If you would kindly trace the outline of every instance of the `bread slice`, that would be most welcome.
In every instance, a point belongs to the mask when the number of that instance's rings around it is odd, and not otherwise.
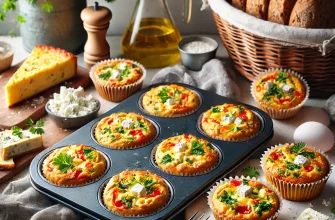
[[[76,74],[77,64],[77,57],[67,51],[49,46],[35,46],[32,52],[17,71],[13,75],[5,86],[6,98],[6,103],[8,107],[10,107],[51,87],[72,77]]]
[[[290,18],[289,25],[292,26],[307,28],[320,28],[320,9],[318,0],[297,0],[297,1],[292,11]]]
[[[246,4],[247,0],[232,0],[232,5],[237,8],[245,12],[246,10]]]
[[[269,0],[247,0],[246,8],[246,12],[249,14],[261,19],[266,20],[267,20],[268,8],[269,4]]]
[[[0,156],[0,170],[6,170],[13,169],[15,166],[14,160],[12,158],[8,160],[3,160],[2,156],[1,158]]]
[[[268,21],[275,22],[275,23],[287,25],[289,22],[290,16],[293,8],[296,2],[296,0],[270,0],[268,11]]]

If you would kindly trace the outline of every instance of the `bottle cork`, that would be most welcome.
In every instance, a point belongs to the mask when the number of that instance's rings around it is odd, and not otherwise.
[[[93,6],[88,7],[82,10],[81,14],[81,18],[84,23],[84,27],[87,32],[88,36],[87,41],[84,48],[84,61],[87,67],[89,68],[95,64],[96,62],[110,58],[110,48],[108,43],[106,40],[106,35],[112,15],[111,11],[107,8],[99,5],[97,1]]]

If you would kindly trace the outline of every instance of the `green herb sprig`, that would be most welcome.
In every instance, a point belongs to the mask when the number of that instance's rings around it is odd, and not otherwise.
[[[74,167],[73,164],[73,158],[69,155],[65,153],[62,153],[55,157],[52,163],[53,165],[57,165],[59,170],[66,174],[67,170],[72,169]]]
[[[15,125],[12,129],[12,135],[16,136],[20,138],[22,138],[22,129],[16,126]]]
[[[305,143],[299,142],[301,143],[296,143],[290,148],[290,152],[291,154],[295,153],[299,155],[301,155],[307,158],[314,159],[316,158],[316,156],[314,152],[308,152],[304,150],[304,149],[306,145]]]
[[[164,103],[169,99],[172,97],[169,95],[169,90],[164,87],[162,89],[158,94],[158,95],[160,98],[162,103]]]
[[[223,202],[229,205],[231,205],[237,202],[237,199],[232,198],[228,193],[227,191],[224,191],[224,194],[219,197],[218,200],[221,202]]]
[[[240,171],[243,173],[248,176],[253,177],[259,177],[260,175],[259,171],[257,171],[256,167],[247,166],[245,167]]]
[[[34,121],[30,118],[26,120],[26,126],[30,127],[29,128],[29,132],[33,134],[37,134],[41,135],[45,133],[43,128],[42,128],[44,125],[44,120],[42,119],[38,120],[34,126]]]
[[[172,156],[170,154],[166,154],[165,157],[164,155],[161,161],[162,164],[166,164],[171,162],[174,161],[174,157],[173,159]]]
[[[134,196],[130,197],[131,198],[124,197],[121,199],[122,203],[126,205],[127,206],[127,210],[128,209],[132,208],[133,204],[133,199],[137,198]]]
[[[272,208],[272,204],[270,203],[268,203],[264,201],[263,201],[259,203],[254,205],[254,209],[255,209],[259,217],[260,215],[260,218],[263,214],[263,213],[268,211]]]
[[[197,141],[199,140],[194,140],[193,142],[192,140],[191,147],[191,155],[204,155],[205,153],[205,152],[202,148],[204,144],[205,143],[201,143]]]

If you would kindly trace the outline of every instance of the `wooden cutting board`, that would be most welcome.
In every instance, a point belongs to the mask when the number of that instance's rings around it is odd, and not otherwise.
[[[5,95],[5,86],[8,81],[15,71],[20,67],[23,62],[21,62],[10,69],[0,74],[0,130],[8,129],[16,125],[23,127],[26,119],[31,118],[35,121],[39,119],[46,114],[45,105],[55,92],[58,93],[62,84],[68,87],[73,87],[75,88],[81,86],[85,88],[92,84],[92,83],[89,77],[89,70],[85,68],[78,66],[77,71],[77,75],[73,78],[70,79],[43,92],[13,107],[9,108],[6,106]]]

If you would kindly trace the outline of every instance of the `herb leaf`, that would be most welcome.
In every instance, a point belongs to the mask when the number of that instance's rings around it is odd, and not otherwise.
[[[295,143],[290,149],[290,153],[295,153],[299,154],[306,145],[306,144],[301,142],[299,143]]]
[[[166,154],[162,159],[161,162],[162,164],[166,164],[171,162],[174,161],[174,157],[173,159],[172,156],[170,154]]]
[[[122,70],[122,72],[120,74],[120,79],[121,81],[125,78],[130,74],[130,72],[129,68],[130,70],[129,66],[126,66],[124,70]]]
[[[243,185],[248,185],[248,181],[249,182],[247,179],[243,179],[242,181]]]
[[[220,202],[224,202],[229,205],[231,205],[237,202],[237,199],[232,198],[228,193],[227,191],[224,191],[224,194],[219,197],[218,199]]]
[[[111,76],[112,75],[111,71],[107,71],[105,72],[100,75],[99,74],[99,78],[103,79],[104,80],[108,80]]]
[[[30,118],[28,118],[25,122],[26,126],[29,126],[30,127],[34,125],[34,121]]]
[[[140,180],[144,187],[145,187],[146,191],[146,192],[148,195],[152,193],[153,192],[155,187],[153,186],[158,183],[156,182],[154,182],[152,178],[150,178],[147,176],[146,176]]]
[[[88,148],[84,148],[83,151],[85,155],[86,156],[90,154],[92,151],[93,153],[93,149]]]
[[[172,97],[167,93],[169,93],[169,89],[168,91],[164,86],[162,89],[158,94],[158,95],[160,98],[162,103],[164,103],[169,99]]]
[[[274,96],[278,98],[279,100],[282,96],[282,92],[280,88],[275,84],[273,84],[268,91],[266,91],[264,95],[263,100],[269,101],[271,100],[271,96]]]
[[[12,135],[16,136],[20,138],[22,138],[22,129],[16,126],[15,125],[12,129]]]
[[[287,169],[293,171],[297,169],[297,170],[302,168],[301,167],[301,166],[298,165],[290,162],[289,161],[285,161],[287,165]]]
[[[133,196],[129,198],[124,197],[121,199],[122,203],[126,205],[127,206],[127,210],[128,209],[132,208],[133,203],[133,199],[137,198],[134,196]]]
[[[50,12],[54,11],[54,9],[53,5],[49,2],[45,0],[45,1],[41,7],[42,11],[46,12]]]
[[[116,131],[122,134],[126,133],[125,132],[123,128],[124,127],[118,127],[117,126]]]
[[[213,114],[214,113],[218,113],[221,112],[219,108],[215,107],[213,108],[212,109]]]
[[[228,131],[231,132],[237,132],[243,130],[239,127],[236,126],[232,128]]]
[[[244,167],[241,171],[243,173],[251,177],[258,177],[260,175],[259,171],[257,171],[256,167],[246,166],[248,167]]]
[[[197,141],[199,140],[194,140],[193,142],[192,140],[191,147],[191,155],[204,155],[205,153],[205,152],[202,148],[204,144],[205,143],[201,143]]]
[[[29,117],[26,121],[26,126],[30,127],[29,130],[29,132],[33,134],[37,134],[41,135],[45,133],[42,127],[44,126],[44,121],[45,120],[41,119],[37,121],[35,127],[34,125],[34,121],[30,118]]]
[[[264,201],[263,201],[259,203],[254,205],[254,209],[255,209],[259,217],[260,215],[260,218],[263,214],[263,213],[268,211],[272,208],[272,204],[270,203],[268,203]]]
[[[298,154],[301,155],[307,158],[315,159],[316,157],[315,153],[313,152],[302,151],[302,152]]]
[[[58,169],[64,173],[68,172],[66,171],[73,168],[73,158],[69,155],[65,153],[62,153],[55,157],[52,164],[54,165],[58,165],[59,166]]]
[[[286,83],[286,82],[288,78],[288,77],[285,73],[281,71],[280,73],[279,71],[279,75],[278,73],[276,80],[275,78],[276,81]]]

